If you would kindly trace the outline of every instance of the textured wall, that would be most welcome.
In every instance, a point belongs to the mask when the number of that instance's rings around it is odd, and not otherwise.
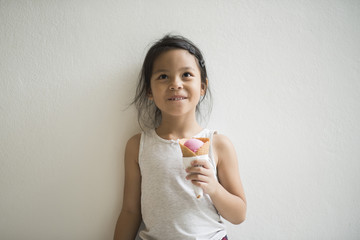
[[[208,125],[230,137],[237,149],[241,174],[248,199],[248,220],[239,226],[228,225],[230,239],[357,239],[360,235],[360,125],[360,1],[319,1],[139,1],[22,1],[0,0],[0,239],[111,239],[122,201],[124,144],[131,135],[139,131],[133,109],[124,110],[132,97],[141,62],[150,43],[168,32],[180,33],[196,42],[204,53],[215,99],[213,113]]]

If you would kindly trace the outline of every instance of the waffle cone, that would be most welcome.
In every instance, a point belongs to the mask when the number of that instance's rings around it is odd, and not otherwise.
[[[210,143],[210,139],[208,138],[195,138],[203,142],[205,143],[195,152],[194,152],[184,145],[184,143],[189,139],[181,139],[179,142],[183,156],[184,157],[193,157],[197,156],[204,155],[208,154],[209,150]]]

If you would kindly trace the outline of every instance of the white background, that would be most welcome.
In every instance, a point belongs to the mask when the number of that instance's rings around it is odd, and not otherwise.
[[[240,171],[248,201],[247,221],[237,226],[227,223],[230,239],[359,239],[360,235],[360,30],[360,1],[353,0],[321,1],[219,1],[212,0],[160,1],[22,1],[0,0],[0,239],[85,239],[89,240],[112,239],[114,228],[122,203],[124,174],[123,157],[125,144],[128,138],[139,131],[133,106],[125,110],[133,97],[139,71],[145,54],[151,43],[168,33],[181,34],[195,42],[204,53],[214,100],[213,114],[207,126],[227,135],[236,147]]]

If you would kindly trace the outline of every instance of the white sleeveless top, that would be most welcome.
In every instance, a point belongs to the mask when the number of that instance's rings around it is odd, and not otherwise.
[[[139,152],[139,164],[142,178],[141,187],[141,208],[143,221],[145,225],[144,229],[140,231],[139,236],[144,240],[221,240],[226,234],[225,226],[211,200],[206,193],[200,200],[195,197],[194,190],[191,181],[185,179],[187,174],[183,167],[181,150],[177,140],[167,140],[158,136],[154,130],[141,133],[141,138]],[[193,137],[205,137],[210,138],[211,143],[213,135],[216,131],[205,129]],[[213,158],[212,145],[210,143],[209,158],[216,174],[216,165]]]

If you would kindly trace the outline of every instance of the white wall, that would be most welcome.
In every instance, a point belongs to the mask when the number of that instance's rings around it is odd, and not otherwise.
[[[115,222],[121,209],[124,171],[123,162],[124,145],[127,139],[138,131],[134,108],[122,112],[132,97],[141,63],[150,43],[169,32],[179,33],[193,40],[204,52],[215,100],[213,114],[208,127],[217,129],[231,138],[237,150],[241,174],[248,200],[248,213],[246,222],[238,226],[228,225],[230,239],[358,239],[360,235],[360,125],[360,1],[319,1],[167,1],[21,1],[1,0],[0,5],[0,227],[0,239],[112,239]]]

